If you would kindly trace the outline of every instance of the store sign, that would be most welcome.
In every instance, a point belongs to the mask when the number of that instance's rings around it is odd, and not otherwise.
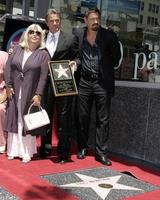
[[[138,79],[137,74],[138,70],[142,70],[142,69],[146,68],[146,70],[151,71],[149,70],[156,69],[154,70],[158,69],[158,54],[156,52],[152,52],[148,55],[148,59],[147,61],[147,57],[145,53],[141,52],[139,53],[134,53],[135,57],[134,71],[134,75],[133,79],[136,80]],[[139,64],[139,60],[141,60],[141,65]]]

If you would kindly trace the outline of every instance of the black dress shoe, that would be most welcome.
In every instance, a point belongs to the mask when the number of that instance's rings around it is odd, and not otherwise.
[[[67,157],[60,157],[59,161],[58,162],[58,163],[63,164],[67,163],[67,161],[68,163],[70,159]]]
[[[103,165],[107,165],[108,166],[112,165],[112,162],[105,156],[96,155],[95,158],[95,160],[103,164]]]
[[[45,158],[51,155],[52,150],[50,149],[40,149],[40,158]]]
[[[78,152],[77,157],[79,159],[85,159],[85,158],[87,154],[87,149],[85,148],[83,149],[82,149]]]

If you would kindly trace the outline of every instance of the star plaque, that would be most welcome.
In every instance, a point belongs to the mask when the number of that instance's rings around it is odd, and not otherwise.
[[[76,95],[78,94],[76,85],[74,77],[72,73],[72,71],[69,65],[70,60],[63,60],[59,61],[50,61],[49,64],[50,77],[51,77],[52,86],[55,96],[63,96]]]

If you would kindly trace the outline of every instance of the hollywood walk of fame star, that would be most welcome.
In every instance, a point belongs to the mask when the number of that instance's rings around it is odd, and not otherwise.
[[[58,79],[63,76],[66,76],[64,77],[69,78],[66,72],[67,72],[68,69],[67,68],[63,68],[61,64],[60,64],[58,69],[54,69],[57,73],[58,71]]]
[[[76,173],[75,174],[82,180],[84,181],[72,183],[59,186],[64,187],[76,187],[91,188],[104,200],[108,195],[112,189],[125,190],[137,190],[142,191],[142,189],[137,188],[120,184],[118,182],[122,175],[113,176],[109,177],[101,178],[96,178],[89,176]],[[106,185],[111,187],[100,187]]]

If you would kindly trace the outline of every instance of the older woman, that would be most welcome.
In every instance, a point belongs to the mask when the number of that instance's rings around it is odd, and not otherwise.
[[[0,51],[0,153],[4,153],[6,148],[6,135],[4,131],[4,122],[5,118],[6,104],[6,94],[4,78],[4,68],[8,57],[8,53],[3,51]]]
[[[5,76],[7,92],[8,100],[9,98],[6,116],[6,125],[5,129],[8,133],[7,150],[8,159],[13,159],[16,157],[22,158],[22,162],[25,163],[29,162],[35,153],[37,153],[36,142],[36,137],[32,136],[32,132],[26,132],[24,129],[23,119],[23,115],[27,114],[28,108],[32,102],[35,106],[40,106],[41,102],[41,96],[42,96],[46,81],[48,72],[48,66],[49,56],[45,49],[44,37],[42,29],[38,24],[31,24],[26,30],[21,39],[21,42],[14,49],[7,62],[5,70]]]

